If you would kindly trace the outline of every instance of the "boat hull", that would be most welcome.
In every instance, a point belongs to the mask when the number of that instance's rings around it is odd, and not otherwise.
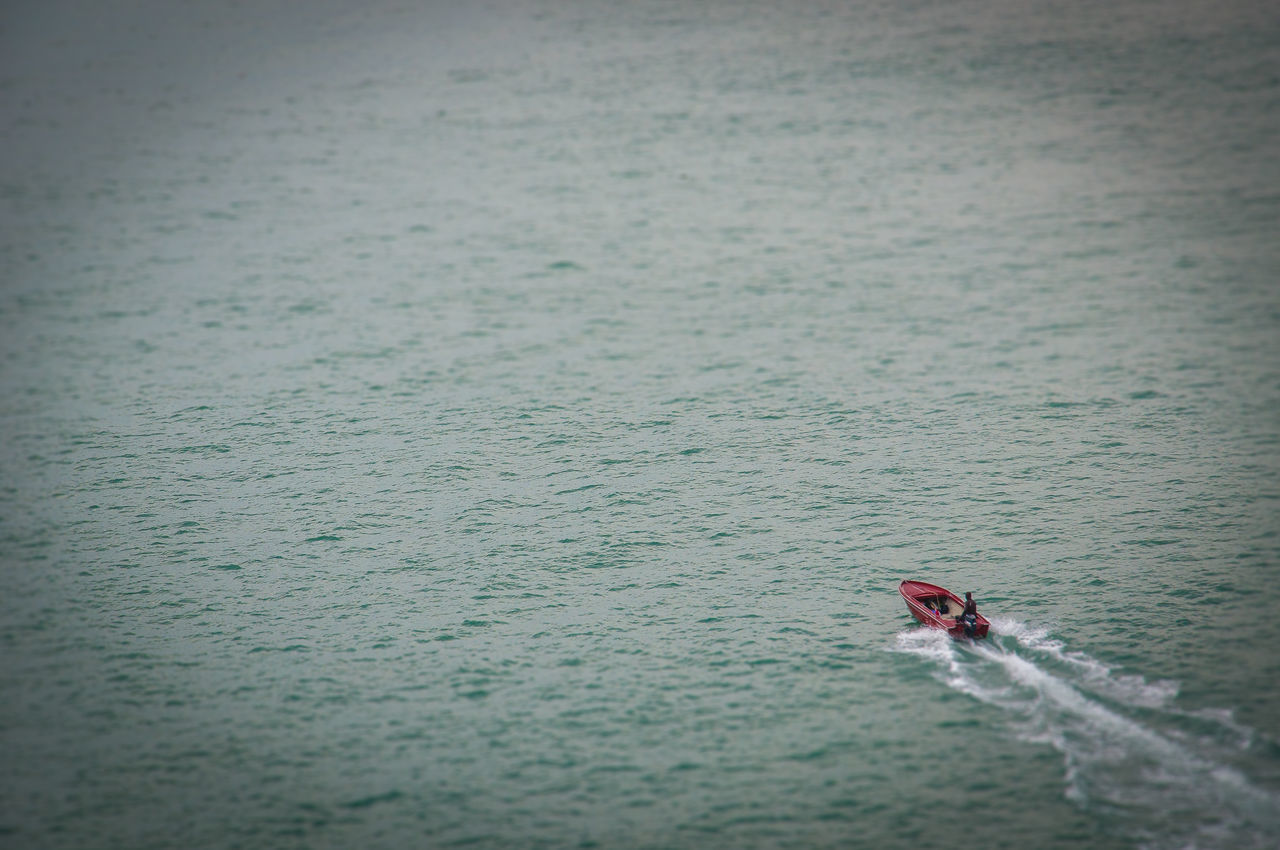
[[[979,613],[971,634],[966,632],[965,626],[958,616],[963,611],[964,601],[958,595],[943,587],[920,581],[905,580],[900,583],[899,591],[913,617],[924,625],[946,631],[954,638],[980,638],[988,636],[990,622]]]

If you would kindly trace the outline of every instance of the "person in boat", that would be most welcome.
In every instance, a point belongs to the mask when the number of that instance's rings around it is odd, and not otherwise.
[[[972,637],[975,631],[977,623],[977,612],[976,601],[973,599],[972,592],[966,592],[963,612],[960,618],[966,635]]]

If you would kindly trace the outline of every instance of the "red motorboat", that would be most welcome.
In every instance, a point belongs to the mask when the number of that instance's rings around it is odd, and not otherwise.
[[[964,610],[964,600],[954,593],[940,586],[913,580],[905,580],[900,583],[899,590],[914,618],[925,625],[946,630],[953,637],[985,637],[989,629],[989,621],[980,614],[975,614],[976,620],[968,630],[961,618]]]

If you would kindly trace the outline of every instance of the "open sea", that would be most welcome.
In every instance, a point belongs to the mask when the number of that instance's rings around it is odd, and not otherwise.
[[[478,2],[223,0],[19,1],[0,14],[0,848],[446,848],[1275,850],[1280,835],[1280,7],[1263,0],[788,0],[485,0]],[[896,590],[906,577],[973,592],[994,627],[985,643],[956,642],[914,624]]]

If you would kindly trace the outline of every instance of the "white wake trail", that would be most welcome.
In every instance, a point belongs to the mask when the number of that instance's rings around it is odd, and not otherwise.
[[[1148,681],[1142,676],[1117,674],[1114,669],[1082,652],[1071,650],[1045,630],[1011,620],[994,620],[991,640],[976,643],[956,642],[940,631],[921,628],[899,634],[895,650],[924,658],[935,666],[935,676],[952,688],[1005,712],[1015,732],[1024,740],[1051,745],[1064,756],[1066,796],[1084,808],[1110,818],[1143,846],[1157,850],[1258,850],[1280,846],[1280,797],[1251,783],[1241,771],[1223,760],[1216,748],[1179,731],[1188,717],[1214,723],[1233,737],[1237,749],[1247,747],[1255,735],[1232,719],[1229,712],[1185,712],[1176,707],[1177,683],[1168,680]]]

